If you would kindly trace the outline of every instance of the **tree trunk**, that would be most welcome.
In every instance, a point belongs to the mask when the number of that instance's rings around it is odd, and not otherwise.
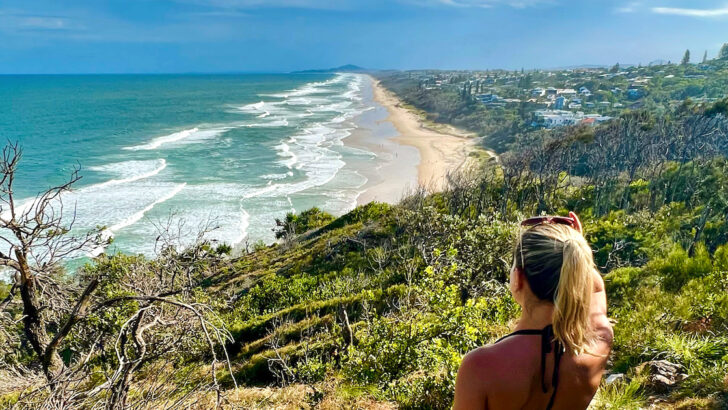
[[[44,371],[46,378],[50,381],[62,371],[64,365],[60,357],[56,351],[52,352],[47,361],[41,359],[46,355],[46,349],[50,342],[50,338],[43,322],[41,309],[42,307],[41,301],[36,289],[35,278],[28,265],[25,256],[21,250],[16,250],[16,254],[21,270],[21,282],[19,290],[23,304],[23,316],[24,332],[31,346],[42,362]]]

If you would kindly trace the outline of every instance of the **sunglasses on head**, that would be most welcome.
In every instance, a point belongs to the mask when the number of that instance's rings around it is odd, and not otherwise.
[[[542,224],[557,224],[566,225],[576,229],[576,222],[573,218],[569,217],[555,216],[539,216],[530,218],[529,218],[521,222],[521,227],[530,227]]]

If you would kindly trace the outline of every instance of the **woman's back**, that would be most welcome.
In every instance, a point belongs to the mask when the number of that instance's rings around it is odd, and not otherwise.
[[[546,409],[553,393],[552,380],[555,356],[551,354],[546,355],[545,384],[550,388],[543,394],[541,368],[541,338],[537,336],[519,335],[504,340],[494,345],[476,350],[465,359],[462,365],[472,367],[475,371],[472,380],[481,385],[478,390],[482,390],[487,398],[485,409],[493,410],[530,409]],[[560,358],[558,377],[558,385],[552,409],[575,409],[587,407],[599,386],[610,348],[611,340],[596,345],[594,353],[602,356],[594,356],[585,353],[577,356],[566,354]],[[489,369],[486,375],[481,370],[485,368]]]
[[[523,313],[515,332],[492,345],[474,350],[464,358],[458,373],[455,396],[455,409],[586,409],[599,387],[613,341],[613,331],[607,316],[607,306],[603,280],[594,267],[590,250],[581,235],[581,227],[575,215],[576,229],[548,225],[535,228],[522,235],[529,235],[522,251],[518,243],[515,256],[524,258],[515,263],[511,276],[511,290],[515,300],[523,307]],[[535,252],[539,247],[545,250],[539,254]],[[557,286],[561,295],[555,291]]]
[[[505,339],[495,344],[475,350],[464,359],[459,376],[460,380],[468,379],[468,384],[473,384],[470,391],[480,391],[488,409],[493,410],[528,409],[546,409],[553,393],[554,353],[546,354],[545,359],[544,380],[541,371],[541,337],[536,335],[516,335]],[[611,347],[613,337],[611,328],[605,316],[603,324],[597,328],[600,339],[591,352],[578,355],[564,354],[559,360],[558,381],[552,409],[575,409],[587,407],[599,386]],[[464,402],[462,406],[456,401],[455,408],[472,408]],[[543,393],[542,382],[548,387],[547,393]]]

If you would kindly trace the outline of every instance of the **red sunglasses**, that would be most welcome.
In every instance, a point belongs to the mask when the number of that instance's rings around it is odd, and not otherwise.
[[[566,225],[576,229],[576,222],[573,218],[569,217],[555,216],[539,216],[535,217],[529,218],[521,222],[521,227],[530,227],[542,224],[557,224]]]

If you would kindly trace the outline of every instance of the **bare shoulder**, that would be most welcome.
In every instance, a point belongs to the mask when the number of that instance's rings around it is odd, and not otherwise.
[[[506,340],[500,343],[474,349],[463,358],[458,372],[455,391],[455,410],[485,407],[492,392],[501,391],[504,382],[503,378],[508,375],[508,368],[512,363],[508,359]]]
[[[515,379],[520,380],[522,375],[520,370],[532,367],[534,363],[535,354],[524,354],[524,352],[536,352],[536,347],[540,346],[537,339],[517,338],[509,338],[498,343],[476,349],[468,353],[463,360],[461,367],[462,371],[470,377],[477,379],[480,385],[487,390],[502,389],[504,384],[509,386]]]
[[[479,379],[481,381],[485,384],[486,380],[493,372],[484,372],[483,369],[490,369],[495,363],[497,359],[495,345],[488,346],[480,347],[469,352],[463,359],[460,368],[460,372],[470,377]]]
[[[481,347],[470,352],[464,357],[458,371],[455,389],[455,399],[453,408],[456,410],[478,408],[484,408],[487,403],[488,379],[491,372],[485,371],[490,355],[487,348]]]

